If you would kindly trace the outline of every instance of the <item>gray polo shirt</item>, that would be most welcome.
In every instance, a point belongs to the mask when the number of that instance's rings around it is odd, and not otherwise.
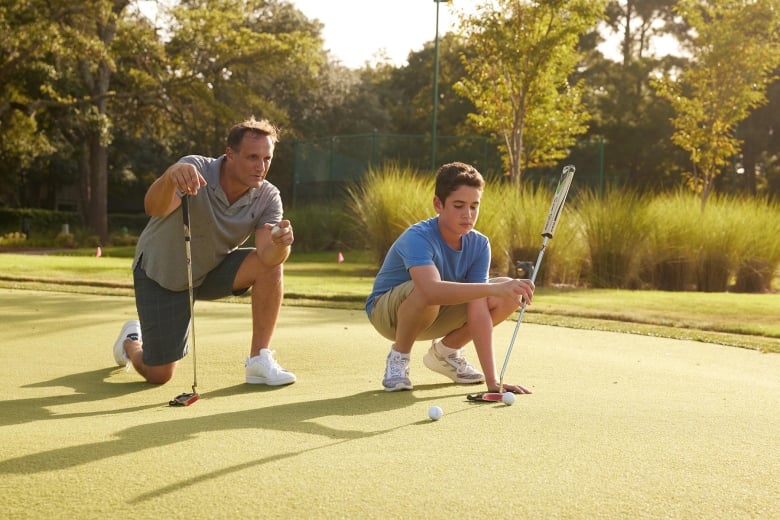
[[[193,164],[197,170],[207,181],[207,186],[201,188],[196,196],[189,198],[193,286],[198,287],[207,275],[231,252],[247,241],[252,234],[266,223],[276,223],[283,219],[283,209],[279,190],[266,180],[258,189],[251,189],[231,205],[219,183],[220,167],[226,156],[215,158],[192,155],[181,158],[178,162]],[[166,217],[152,217],[140,236],[136,249],[133,266],[139,262],[147,276],[169,290],[178,291],[188,290],[182,211],[181,207]]]

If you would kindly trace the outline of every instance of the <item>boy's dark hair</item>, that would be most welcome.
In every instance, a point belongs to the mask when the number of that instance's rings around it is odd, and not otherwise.
[[[474,167],[468,164],[460,162],[452,162],[441,166],[437,172],[435,190],[435,194],[443,204],[451,193],[463,185],[474,187],[483,190],[485,183],[483,177]]]
[[[271,137],[274,144],[278,143],[279,135],[278,129],[266,119],[256,120],[253,115],[251,118],[235,125],[231,129],[228,134],[227,141],[227,146],[234,150],[238,150],[244,137],[247,132],[261,136],[267,136]]]

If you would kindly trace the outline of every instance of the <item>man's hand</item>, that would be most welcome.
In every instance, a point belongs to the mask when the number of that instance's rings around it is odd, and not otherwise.
[[[193,165],[185,163],[177,163],[169,168],[166,172],[170,184],[182,194],[192,195],[196,195],[200,187],[208,185],[205,178],[201,175],[197,171]]]
[[[293,229],[289,220],[284,220],[276,224],[265,224],[265,228],[270,230],[271,236],[271,243],[276,246],[283,247],[291,246],[294,241]]]

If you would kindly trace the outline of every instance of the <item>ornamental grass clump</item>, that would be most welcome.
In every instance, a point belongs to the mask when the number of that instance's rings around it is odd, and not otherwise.
[[[413,169],[401,167],[397,165],[389,165],[379,169],[370,169],[361,182],[347,187],[347,211],[349,217],[358,229],[362,230],[365,244],[379,266],[382,262],[387,252],[395,240],[407,227],[413,223],[435,215],[432,204],[434,189],[435,177],[431,175],[423,176]]]
[[[648,231],[648,219],[647,202],[636,191],[609,186],[601,196],[590,188],[579,193],[575,203],[582,227],[582,235],[586,244],[589,265],[588,278],[591,286],[597,288],[636,288],[639,283],[639,269],[642,253],[645,249]]]

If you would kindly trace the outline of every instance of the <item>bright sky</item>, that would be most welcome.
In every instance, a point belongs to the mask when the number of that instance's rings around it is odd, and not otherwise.
[[[434,41],[436,33],[436,15],[437,3],[433,0],[292,0],[293,4],[310,19],[317,19],[325,25],[322,32],[326,49],[345,66],[352,68],[360,68],[368,61],[375,64],[377,53],[385,53],[392,64],[398,66],[405,65],[409,52],[421,50],[426,42]],[[444,1],[439,4],[439,36],[449,32],[456,22],[454,7],[461,10],[474,0],[453,0],[451,5]]]

